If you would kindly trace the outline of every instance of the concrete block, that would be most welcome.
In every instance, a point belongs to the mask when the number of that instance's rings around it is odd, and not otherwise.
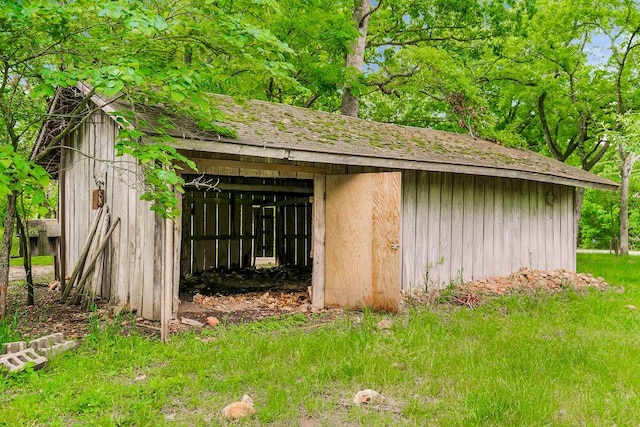
[[[55,334],[49,335],[29,342],[29,347],[44,356],[48,356],[50,357],[73,348],[78,344],[74,341],[65,340],[62,333],[57,333]]]
[[[32,348],[26,348],[20,351],[12,353],[8,353],[0,356],[0,367],[5,367],[9,372],[13,372],[25,369],[27,365],[32,364],[34,370],[42,368],[47,363],[47,358],[38,354]]]
[[[0,352],[0,356],[5,354],[18,352],[25,349],[26,347],[26,342],[24,341],[20,341],[16,342],[12,342],[4,343]]]

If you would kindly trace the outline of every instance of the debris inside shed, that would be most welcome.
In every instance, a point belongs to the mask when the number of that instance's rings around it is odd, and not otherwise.
[[[265,267],[261,268],[251,267],[235,269],[218,268],[192,274],[185,275],[181,284],[181,298],[195,295],[197,293],[205,295],[230,295],[268,290],[297,291],[306,291],[311,281],[311,272],[309,268],[292,265],[283,265],[281,266]]]
[[[309,292],[311,281],[311,272],[308,268],[290,265],[261,268],[251,267],[239,269],[213,269],[184,276],[182,281],[178,316],[192,319],[205,323],[208,317],[215,317],[227,322],[250,321],[288,313],[305,313],[310,311],[311,303]]]

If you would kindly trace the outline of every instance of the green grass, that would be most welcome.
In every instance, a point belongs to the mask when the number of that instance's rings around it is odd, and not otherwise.
[[[23,266],[23,259],[20,255],[20,250],[19,239],[16,237],[14,237],[12,243],[10,266]],[[40,266],[53,265],[54,261],[53,256],[32,256],[32,265],[36,266]],[[0,235],[2,231],[0,228]]]
[[[16,332],[17,322],[17,317],[15,314],[11,314],[1,321],[0,322],[0,346],[6,342],[10,342],[16,340],[20,338],[19,334]]]
[[[224,406],[248,393],[255,401],[257,413],[253,418],[229,425],[261,425],[296,426],[304,417],[316,419],[320,426],[367,425],[637,425],[640,415],[639,394],[640,388],[640,313],[626,308],[629,303],[640,307],[640,279],[635,277],[640,258],[580,254],[578,269],[602,276],[615,285],[624,286],[624,291],[565,292],[553,295],[503,297],[473,310],[461,307],[409,308],[408,313],[394,317],[392,329],[380,330],[375,326],[383,316],[369,312],[348,314],[329,324],[297,315],[245,325],[225,326],[198,334],[175,335],[168,346],[141,336],[124,337],[118,333],[123,318],[105,325],[95,323],[95,330],[76,352],[57,356],[45,370],[0,378],[0,425],[225,425],[218,414]],[[383,405],[376,408],[356,407],[350,404],[357,390],[373,387],[387,396]],[[142,373],[147,379],[134,381]]]
[[[44,266],[53,265],[54,261],[53,256],[32,256],[32,266]],[[10,263],[11,266],[23,266],[23,258],[11,258]]]

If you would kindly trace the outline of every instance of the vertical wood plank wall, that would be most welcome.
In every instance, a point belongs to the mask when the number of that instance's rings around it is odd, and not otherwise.
[[[252,185],[255,190],[250,192],[232,191],[213,191],[191,190],[185,192],[183,199],[181,268],[182,274],[191,274],[214,268],[234,268],[252,266],[255,257],[276,257],[279,263],[301,266],[311,267],[311,251],[312,205],[307,198],[311,195],[313,182],[299,180],[295,185],[309,188],[306,201],[301,200],[300,194],[291,194],[270,192],[260,193],[260,186],[274,185],[278,183],[286,187],[286,182],[271,178],[221,177],[220,182],[233,184]],[[215,179],[216,175],[205,175],[206,179]]]
[[[467,281],[512,273],[523,267],[552,270],[562,268],[575,271],[575,234],[573,218],[574,191],[572,187],[513,179],[418,171],[404,171],[403,176],[402,249],[402,289],[433,289],[446,287],[452,282]]]
[[[404,171],[402,181],[402,289],[443,287],[456,280],[469,280],[508,274],[524,266],[533,269],[575,269],[575,233],[573,219],[573,187],[511,179],[422,171]],[[130,303],[144,318],[159,319],[162,269],[161,249],[163,245],[162,222],[149,209],[149,203],[140,200],[141,185],[138,167],[130,156],[115,157],[113,144],[117,134],[117,125],[105,114],[98,111],[67,143],[78,151],[68,150],[62,173],[66,175],[67,272],[72,271],[85,241],[96,212],[91,206],[91,195],[96,186],[93,176],[105,182],[105,198],[110,207],[112,220],[120,216],[121,223],[113,235],[104,270],[104,285],[97,295],[122,303]],[[176,230],[183,233],[182,267],[189,263],[191,271],[215,265],[245,265],[254,236],[251,224],[255,197],[228,193],[224,197],[192,192],[187,195],[202,202],[184,206],[185,212]],[[285,262],[311,266],[311,203],[275,206],[276,221],[263,226],[276,228],[276,248],[281,247],[280,259]],[[312,179],[315,173],[361,173],[383,171],[374,168],[315,164],[299,167],[305,172],[265,170],[255,165],[255,176]],[[231,176],[240,176],[242,169],[213,165],[201,168],[202,172]],[[213,247],[208,239],[210,235],[227,236],[226,240],[217,238]],[[277,161],[263,158],[267,167],[276,167]],[[261,160],[240,158],[240,162]]]
[[[162,275],[162,260],[157,255],[163,244],[163,233],[158,230],[159,223],[154,213],[150,211],[148,202],[140,200],[141,181],[137,165],[130,156],[115,157],[114,144],[118,130],[113,120],[102,112],[97,112],[66,143],[75,149],[67,151],[67,162],[60,173],[65,173],[67,186],[65,204],[67,211],[66,219],[67,239],[67,259],[66,272],[72,272],[89,233],[91,224],[97,212],[93,210],[91,201],[92,191],[97,188],[94,178],[104,181],[105,199],[110,209],[112,223],[118,216],[122,221],[111,238],[103,278],[103,288],[96,293],[104,299],[110,299],[119,303],[127,303],[143,317],[151,319],[160,319],[160,286],[155,286]]]

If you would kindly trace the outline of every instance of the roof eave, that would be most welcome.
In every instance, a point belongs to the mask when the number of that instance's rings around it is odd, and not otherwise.
[[[457,173],[507,178],[524,179],[540,182],[551,183],[583,188],[592,188],[611,191],[615,191],[620,187],[616,183],[603,179],[601,182],[564,177],[556,175],[525,171],[505,168],[404,159],[363,156],[348,154],[339,154],[316,151],[312,151],[242,144],[237,141],[222,137],[217,140],[196,140],[184,138],[174,137],[175,147],[186,150],[225,154],[244,155],[293,161],[314,162],[328,164],[337,164],[386,168],[402,170],[414,170]]]

